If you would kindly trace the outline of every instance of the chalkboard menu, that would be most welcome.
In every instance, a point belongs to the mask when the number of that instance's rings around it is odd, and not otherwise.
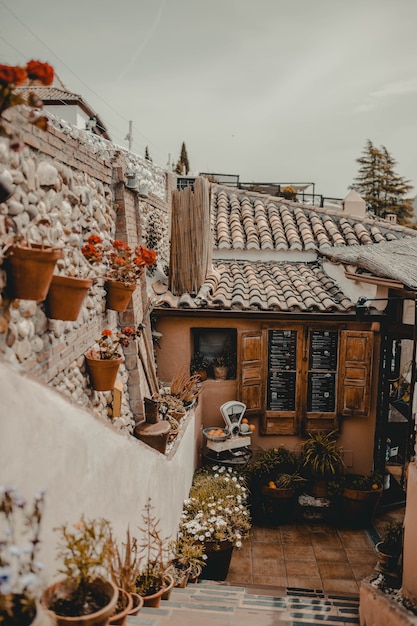
[[[270,330],[268,336],[268,409],[274,411],[295,411],[296,383],[297,343],[297,331],[293,330]]]
[[[324,373],[310,372],[308,378],[308,391],[307,412],[335,412],[335,373]]]
[[[309,370],[336,370],[337,366],[337,357],[338,335],[338,331],[323,331],[313,330],[310,335]]]

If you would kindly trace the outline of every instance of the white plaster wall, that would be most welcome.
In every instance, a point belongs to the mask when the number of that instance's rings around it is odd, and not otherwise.
[[[323,259],[323,269],[328,275],[334,279],[342,291],[349,297],[352,302],[356,302],[360,296],[371,298],[377,297],[377,286],[367,283],[360,283],[354,280],[347,278],[345,274],[345,265],[333,263]],[[383,302],[384,307],[379,307],[380,303],[378,302],[373,302],[372,306],[376,308],[386,308],[386,302]],[[378,295],[379,298],[384,296]]]
[[[160,527],[162,536],[175,536],[184,500],[188,495],[194,468],[194,419],[190,420],[174,456],[171,460],[137,440],[118,432],[49,387],[29,378],[8,364],[0,363],[0,485],[14,486],[24,498],[30,499],[41,489],[46,489],[46,504],[41,536],[42,542],[40,561],[44,564],[47,583],[56,573],[55,553],[58,535],[52,529],[62,523],[78,521],[84,512],[87,519],[103,517],[111,522],[116,535],[123,540],[128,524],[132,533],[138,535],[137,528],[142,525],[143,507],[151,496],[154,512],[161,521]]]

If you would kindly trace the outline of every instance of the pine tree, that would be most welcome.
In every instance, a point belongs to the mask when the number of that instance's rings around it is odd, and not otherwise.
[[[414,187],[405,178],[398,175],[395,171],[396,161],[384,146],[376,148],[369,139],[361,157],[355,160],[360,165],[358,174],[350,188],[360,193],[366,202],[369,210],[379,217],[384,217],[389,213],[397,214],[398,222],[409,225],[409,221],[414,217],[412,203],[414,199],[405,197]]]

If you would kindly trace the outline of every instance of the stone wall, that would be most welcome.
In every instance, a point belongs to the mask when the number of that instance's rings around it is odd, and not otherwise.
[[[128,347],[119,374],[123,386],[122,417],[112,420],[112,393],[95,392],[90,388],[84,362],[84,355],[105,328],[115,329],[119,326],[145,324],[144,336],[140,340],[143,354],[152,355],[152,341],[149,318],[152,304],[148,297],[145,278],[133,295],[130,309],[120,314],[106,309],[104,277],[87,264],[80,250],[90,234],[98,234],[105,240],[122,239],[132,246],[145,245],[156,250],[158,255],[158,273],[167,267],[169,259],[169,228],[172,176],[150,162],[88,132],[76,129],[50,115],[49,131],[44,132],[29,124],[15,128],[24,142],[24,148],[19,152],[12,151],[7,138],[0,138],[0,175],[15,185],[14,195],[0,206],[0,243],[4,252],[13,234],[35,242],[44,241],[63,248],[63,259],[57,263],[55,272],[94,279],[77,321],[72,323],[47,318],[44,303],[21,300],[9,300],[7,294],[7,274],[3,265],[0,269],[0,358],[20,367],[96,413],[119,428],[130,430],[143,416],[142,398],[150,391],[136,345]],[[126,174],[133,171],[137,172],[140,193],[125,188]]]

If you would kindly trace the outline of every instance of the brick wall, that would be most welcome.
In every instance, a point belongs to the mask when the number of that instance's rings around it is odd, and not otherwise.
[[[12,152],[7,138],[0,138],[0,174],[15,184],[15,191],[12,197],[0,205],[0,241],[3,251],[11,236],[11,226],[16,234],[35,241],[45,237],[63,247],[64,261],[58,262],[56,272],[80,275],[93,274],[78,251],[91,233],[96,233],[108,240],[118,238],[135,247],[142,244],[156,249],[161,267],[169,263],[169,223],[172,176],[149,162],[89,133],[52,118],[48,131],[44,132],[31,125],[15,126],[11,121],[8,129],[19,133],[26,147],[20,152]],[[130,429],[143,415],[142,398],[150,392],[143,365],[138,353],[152,357],[152,341],[150,329],[146,280],[135,290],[128,312],[121,314],[106,309],[104,279],[96,275],[77,322],[67,322],[47,319],[44,303],[7,299],[7,275],[3,264],[0,268],[0,358],[13,363],[94,411],[117,427]],[[144,337],[126,349],[124,362],[119,371],[124,387],[121,419],[112,420],[112,394],[94,392],[89,386],[84,363],[84,355],[105,327],[114,328],[145,323]],[[146,198],[126,188],[124,183],[127,170],[133,167],[150,183],[153,190]],[[38,225],[42,218],[50,219],[51,227]],[[153,368],[152,362],[147,361],[146,368]]]

